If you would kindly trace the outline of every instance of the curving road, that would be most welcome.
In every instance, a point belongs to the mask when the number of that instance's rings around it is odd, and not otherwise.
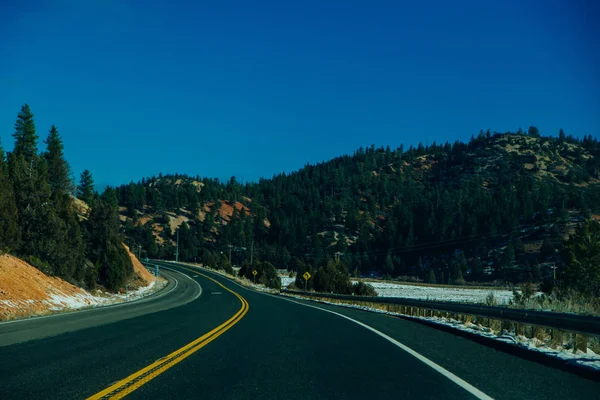
[[[0,347],[0,398],[121,398],[161,398],[302,399],[404,398],[459,399],[466,398],[533,399],[598,398],[600,383],[495,350],[478,343],[407,320],[355,310],[295,301],[246,289],[215,274],[185,266],[165,263],[202,285],[202,294],[186,304],[161,310],[166,300],[178,296],[175,292],[133,307],[151,307],[151,312],[115,321],[97,321],[86,327],[73,321],[90,318],[84,312],[67,318],[75,329],[68,327],[59,335],[34,339]],[[27,326],[25,330],[31,339],[40,335],[31,333],[63,326],[62,319],[51,317],[40,326]],[[101,311],[107,315],[122,312],[116,308]],[[19,335],[19,324],[15,322],[11,336]],[[0,324],[0,344],[5,334]],[[195,294],[184,294],[189,301]],[[191,282],[186,278],[179,278],[179,282]]]
[[[161,269],[162,275],[168,278],[168,283],[161,291],[142,299],[128,303],[124,303],[68,313],[4,322],[0,323],[0,346],[4,346],[58,335],[83,329],[115,322],[180,306],[195,300],[201,293],[201,286],[187,275],[177,271]]]

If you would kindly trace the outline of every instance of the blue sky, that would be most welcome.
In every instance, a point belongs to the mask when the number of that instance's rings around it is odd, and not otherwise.
[[[577,136],[600,133],[600,7],[597,1],[442,1],[338,2],[130,1],[28,0],[0,7],[0,136],[6,150],[12,149],[14,120],[23,102],[31,105],[41,140],[55,123],[64,138],[67,157],[76,175],[88,167],[99,185],[125,183],[158,173],[183,173],[227,179],[233,175],[246,182],[348,153],[370,144],[395,146],[468,138],[482,128],[500,132],[535,125],[545,134],[556,134],[560,128]]]

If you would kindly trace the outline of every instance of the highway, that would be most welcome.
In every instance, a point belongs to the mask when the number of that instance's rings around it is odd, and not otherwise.
[[[289,399],[440,399],[490,398],[503,399],[598,399],[600,383],[487,347],[482,344],[408,320],[362,311],[287,299],[246,289],[216,274],[186,266],[166,263],[189,278],[173,272],[171,276],[179,282],[178,288],[165,295],[137,304],[7,324],[0,324],[0,399],[43,398],[50,399],[103,398],[164,399],[168,398]],[[196,289],[192,280],[197,281],[203,290]],[[90,322],[91,314],[103,314]]]

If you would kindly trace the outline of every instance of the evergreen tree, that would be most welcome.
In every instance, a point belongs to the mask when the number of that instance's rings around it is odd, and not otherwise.
[[[454,280],[454,284],[457,285],[463,285],[465,284],[465,280],[462,273],[462,271],[459,267],[456,278]]]
[[[133,266],[131,260],[122,243],[122,238],[119,232],[119,221],[117,212],[112,206],[103,200],[99,200],[95,204],[86,223],[87,229],[87,256],[96,267],[99,282],[111,290],[116,290],[124,285],[126,280],[133,272]]]
[[[6,160],[6,155],[3,147],[1,137],[0,140],[0,176],[4,175],[8,176],[8,172]]]
[[[566,243],[565,255],[566,263],[566,269],[563,275],[566,287],[574,289],[584,294],[597,299],[600,295],[600,223],[596,221],[587,219],[582,225],[578,227],[575,234]]]
[[[427,283],[431,283],[435,284],[436,283],[436,279],[434,271],[431,268],[428,273],[427,282]]]
[[[388,251],[387,255],[386,255],[384,267],[384,272],[387,274],[392,274],[394,271],[394,264],[392,258],[391,253]]]
[[[545,238],[543,241],[540,251],[541,261],[543,261],[547,258],[555,253],[555,249],[550,238]]]
[[[47,146],[47,149],[44,155],[47,165],[50,187],[53,193],[72,193],[73,189],[73,184],[70,177],[70,167],[64,157],[64,148],[62,139],[59,134],[56,126],[52,125],[48,137],[45,142]]]
[[[424,272],[424,267],[421,256],[420,258],[419,256],[417,263],[417,270],[419,275],[422,276],[423,276]]]
[[[20,234],[18,227],[18,210],[16,205],[12,181],[9,179],[5,155],[0,140],[0,251],[9,250],[14,250],[18,247]]]
[[[509,243],[502,257],[502,266],[512,266],[515,261],[515,255],[514,248],[512,244],[513,243]]]
[[[16,157],[23,156],[26,162],[29,162],[37,153],[37,143],[38,137],[36,132],[33,113],[31,111],[29,105],[24,104],[18,114],[17,120],[15,124],[15,132],[13,136],[15,139],[15,144],[13,152]]]
[[[80,179],[80,183],[77,189],[77,197],[81,200],[85,202],[89,205],[93,205],[94,195],[94,184],[92,176],[89,170],[85,169],[81,174]]]

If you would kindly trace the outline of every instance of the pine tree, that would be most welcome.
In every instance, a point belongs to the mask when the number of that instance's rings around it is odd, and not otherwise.
[[[5,152],[3,147],[1,137],[0,140],[0,176],[3,176],[5,173],[8,177],[8,172]]]
[[[13,153],[17,156],[23,156],[28,163],[37,153],[37,143],[38,137],[36,133],[35,124],[33,119],[33,115],[28,104],[24,104],[21,108],[21,110],[18,115],[15,125],[15,132],[13,136],[15,139],[15,144]]]
[[[419,256],[417,263],[417,270],[421,277],[422,276],[423,276],[424,271],[424,267],[421,256],[420,258]]]
[[[48,177],[51,189],[53,193],[58,193],[67,194],[73,192],[73,184],[70,178],[70,167],[64,157],[64,149],[63,142],[55,125],[52,125],[45,143],[47,147],[44,157],[46,160],[48,172]]]
[[[434,271],[431,268],[428,273],[427,283],[431,283],[435,284],[436,283],[436,279]]]
[[[465,283],[464,277],[463,276],[462,271],[459,267],[456,278],[454,280],[454,284],[457,285],[464,285]]]
[[[505,251],[502,256],[502,266],[512,266],[512,265],[515,261],[515,255],[514,248],[512,244],[513,243],[509,243]]]
[[[81,174],[80,179],[80,183],[77,189],[77,197],[81,200],[85,202],[90,205],[93,203],[94,197],[94,184],[92,176],[89,170],[85,169]]]
[[[388,250],[388,252],[385,259],[384,270],[386,274],[392,274],[394,270],[394,265],[391,254]]]
[[[569,240],[566,244],[565,256],[566,260],[566,269],[564,275],[564,280],[567,287],[578,291],[593,298],[598,298],[600,295],[600,222],[589,219],[577,228],[576,232]]]
[[[112,206],[101,199],[95,203],[86,224],[87,228],[87,249],[86,253],[88,257],[97,268],[99,281],[108,288],[112,290],[116,290],[124,285],[126,280],[133,272],[133,266],[128,254],[122,244],[122,238],[119,232],[119,221],[117,211]]]
[[[550,238],[545,238],[542,243],[542,245],[540,251],[541,260],[543,261],[547,258],[555,253],[555,249]]]
[[[16,206],[12,181],[9,179],[6,161],[4,151],[0,140],[0,251],[9,250],[14,250],[18,247],[19,241],[18,216],[18,211]]]

